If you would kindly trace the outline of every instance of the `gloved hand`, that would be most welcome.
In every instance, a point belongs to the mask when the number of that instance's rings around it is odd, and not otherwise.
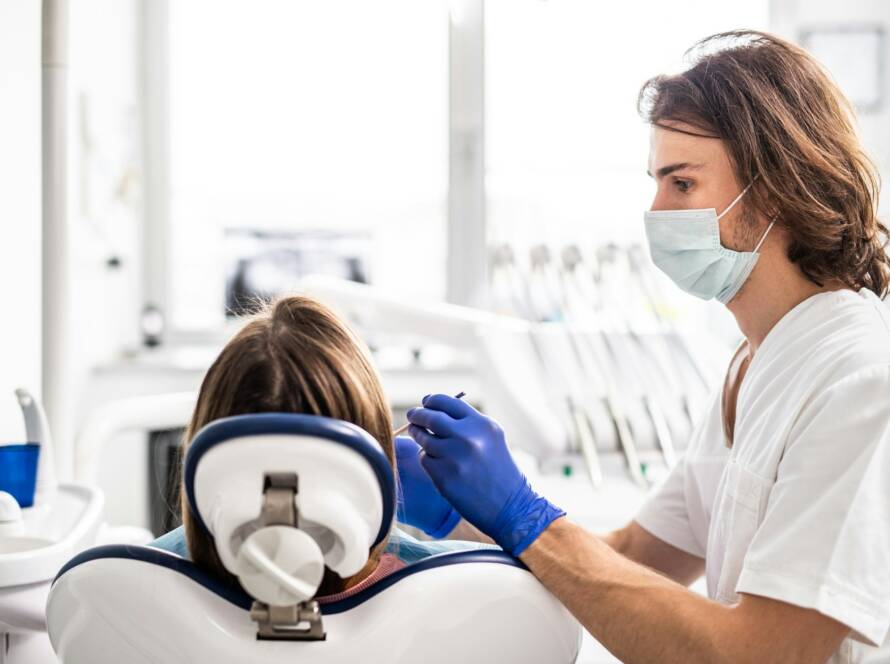
[[[502,428],[493,420],[483,415],[461,400],[441,394],[424,397],[422,407],[408,410],[409,433],[423,449],[420,462],[441,493],[461,515],[494,540],[506,551],[516,556],[522,553],[546,528],[555,519],[566,513],[534,492],[510,455]]]
[[[461,517],[448,501],[443,498],[420,463],[421,448],[412,438],[400,436],[395,439],[398,481],[397,517],[400,522],[419,528],[435,539],[444,537],[454,529]]]

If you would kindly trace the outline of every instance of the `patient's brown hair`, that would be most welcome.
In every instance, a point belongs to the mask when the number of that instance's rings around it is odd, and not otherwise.
[[[182,444],[183,459],[189,443],[198,431],[213,420],[235,415],[268,412],[302,413],[325,416],[350,422],[362,428],[378,441],[394,467],[393,436],[390,409],[366,346],[331,310],[311,298],[290,295],[262,307],[227,344],[204,377],[194,412]],[[180,496],[184,528],[189,552],[193,561],[234,586],[238,582],[220,562],[213,540],[196,525],[183,489]],[[318,595],[332,594],[345,589],[346,581],[327,568]]]

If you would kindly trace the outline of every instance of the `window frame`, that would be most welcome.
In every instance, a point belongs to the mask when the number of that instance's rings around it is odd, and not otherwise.
[[[446,298],[450,303],[486,307],[488,299],[487,256],[485,201],[484,120],[484,0],[449,0],[448,71],[448,178],[446,230],[447,244]],[[170,73],[170,0],[143,0],[141,10],[139,49],[144,183],[143,254],[143,307],[157,307],[167,319],[165,338],[168,343],[197,343],[225,332],[219,329],[193,330],[178,329],[170,322],[171,285],[169,281],[171,252]]]

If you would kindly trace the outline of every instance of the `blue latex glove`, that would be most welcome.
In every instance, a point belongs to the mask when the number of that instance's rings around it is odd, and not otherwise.
[[[445,536],[454,529],[461,517],[448,501],[443,498],[420,463],[421,448],[412,438],[401,436],[395,438],[395,443],[398,477],[398,508],[397,517],[400,522],[419,528],[432,537],[437,539]]]
[[[443,496],[469,521],[499,544],[506,551],[517,557],[542,533],[551,522],[566,513],[534,492],[510,455],[503,431],[497,423],[461,400],[442,394],[425,396],[422,407],[408,410],[409,432],[424,450],[420,462]]]

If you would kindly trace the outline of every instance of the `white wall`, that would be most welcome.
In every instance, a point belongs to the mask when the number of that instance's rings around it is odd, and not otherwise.
[[[0,291],[2,295],[0,314],[0,442],[24,439],[24,425],[12,391],[20,385],[38,393],[40,386],[40,42],[40,3],[34,0],[1,0],[0,5],[0,133]]]
[[[141,185],[137,88],[136,15],[139,0],[81,0],[71,4],[69,18],[69,163],[70,289],[72,318],[71,361],[74,386],[70,405],[79,421],[80,392],[94,366],[118,356],[122,347],[135,345],[140,297],[138,292]],[[0,288],[3,294],[0,322],[0,441],[24,438],[24,426],[12,390],[20,385],[40,393],[40,331],[40,145],[40,0],[1,0],[0,5],[0,265]],[[113,255],[123,260],[121,269],[109,272],[105,262]]]
[[[75,431],[88,413],[84,408],[87,396],[84,389],[94,368],[118,359],[123,349],[138,344],[138,313],[142,300],[139,287],[139,239],[141,235],[142,178],[138,95],[137,22],[139,0],[78,0],[70,5],[68,101],[69,208],[71,279],[71,325],[73,341],[72,367],[74,425]],[[120,267],[112,270],[106,263],[113,257],[121,261]]]

